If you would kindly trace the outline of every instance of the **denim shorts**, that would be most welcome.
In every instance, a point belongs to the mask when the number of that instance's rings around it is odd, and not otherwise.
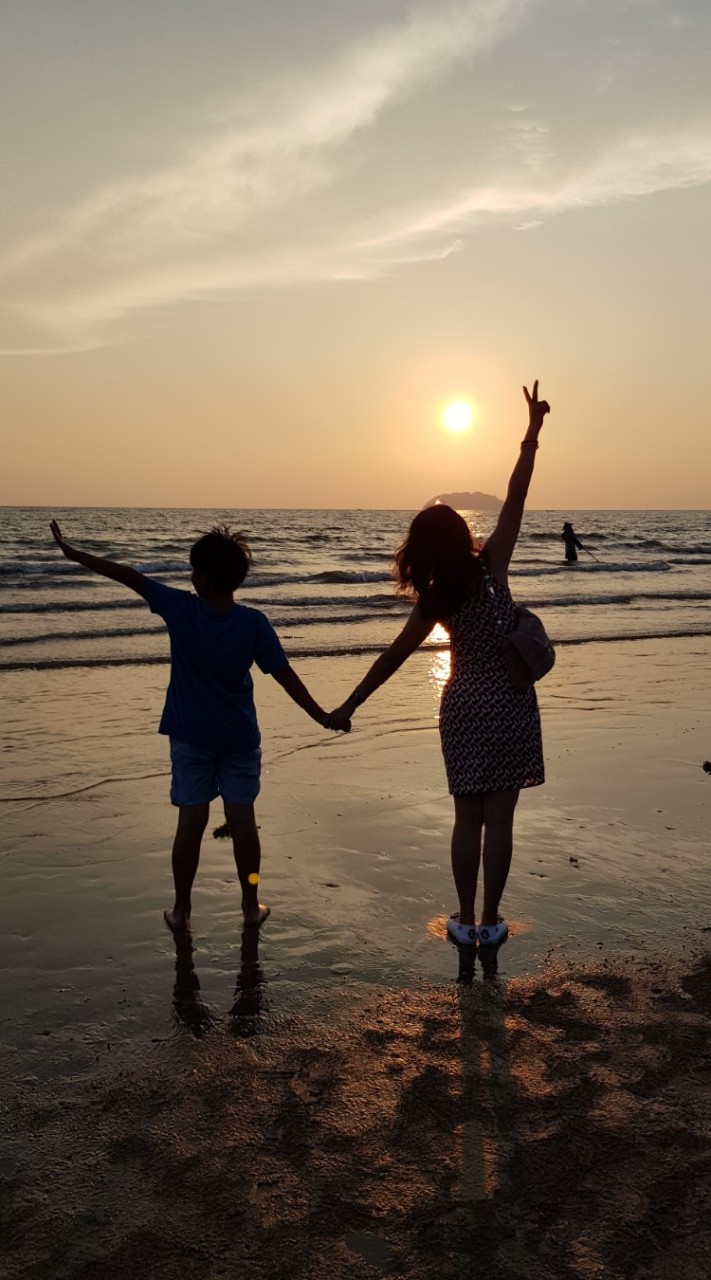
[[[261,750],[226,753],[216,753],[170,737],[172,776],[170,799],[174,806],[188,806],[209,803],[219,795],[226,803],[241,804],[252,804],[260,791]]]

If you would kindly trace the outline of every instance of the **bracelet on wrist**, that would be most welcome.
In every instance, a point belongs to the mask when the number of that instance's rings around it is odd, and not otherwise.
[[[525,446],[533,447],[534,449],[538,449],[539,443],[537,439],[525,439],[521,441],[521,449]]]
[[[348,702],[353,704],[356,708],[361,705],[364,700],[362,696],[357,691],[353,691],[349,696],[347,700]]]

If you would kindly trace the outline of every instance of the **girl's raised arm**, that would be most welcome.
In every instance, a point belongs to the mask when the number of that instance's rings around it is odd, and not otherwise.
[[[520,447],[520,453],[511,475],[505,500],[494,531],[486,542],[486,559],[491,573],[501,581],[506,582],[509,565],[519,533],[525,502],[533,472],[539,435],[545,415],[550,412],[550,405],[544,400],[538,401],[538,380],[535,380],[531,394],[524,385],[523,390],[529,409],[529,425]]]

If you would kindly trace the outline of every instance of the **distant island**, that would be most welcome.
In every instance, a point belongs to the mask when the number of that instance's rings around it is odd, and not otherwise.
[[[504,501],[493,495],[477,491],[471,492],[459,492],[443,493],[429,500],[425,505],[430,506],[439,503],[444,503],[460,510],[472,510],[494,512],[500,511]]]

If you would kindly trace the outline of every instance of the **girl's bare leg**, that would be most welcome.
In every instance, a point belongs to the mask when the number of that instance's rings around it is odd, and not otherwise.
[[[172,866],[175,888],[175,901],[172,910],[163,912],[166,923],[174,930],[186,929],[190,924],[191,904],[191,891],[199,862],[201,842],[209,818],[209,803],[197,805],[179,807],[178,822],[172,852]]]
[[[482,793],[466,793],[454,796],[455,818],[451,842],[451,860],[453,877],[459,900],[459,923],[466,925],[474,925],[475,898],[481,853],[481,840],[483,817]]]
[[[483,806],[484,835],[483,846],[484,897],[481,924],[493,925],[497,922],[500,902],[507,880],[511,863],[514,813],[519,794],[518,789],[486,793],[483,797]]]
[[[270,908],[260,903],[258,891],[261,856],[260,843],[253,804],[239,804],[224,802],[225,815],[232,837],[235,861],[242,890],[242,903],[245,925],[258,926],[266,919],[270,912]]]

